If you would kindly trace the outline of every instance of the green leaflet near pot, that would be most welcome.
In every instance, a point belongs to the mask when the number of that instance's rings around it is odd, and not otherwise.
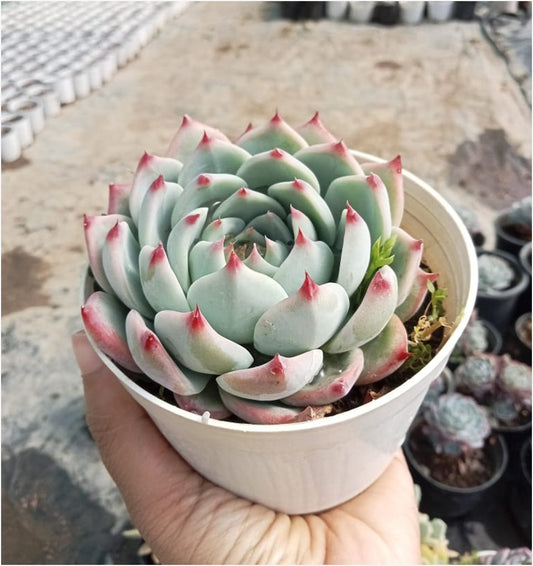
[[[488,321],[500,328],[503,333],[512,320],[518,300],[528,284],[528,279],[517,259],[509,253],[498,250],[481,250],[478,255],[478,265],[479,283],[476,304],[479,317]]]

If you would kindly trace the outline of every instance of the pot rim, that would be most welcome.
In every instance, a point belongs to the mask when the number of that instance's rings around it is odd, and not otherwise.
[[[277,424],[255,424],[226,421],[210,418],[206,419],[202,416],[182,409],[160,399],[147,391],[129,378],[115,363],[98,348],[90,336],[86,333],[89,340],[101,360],[119,379],[127,387],[150,402],[165,410],[194,423],[205,424],[224,430],[266,434],[308,430],[326,427],[333,427],[356,417],[360,417],[391,402],[413,388],[415,384],[424,380],[445,362],[466,326],[476,301],[477,283],[477,263],[475,249],[466,227],[450,204],[434,189],[427,183],[409,171],[402,169],[403,176],[420,187],[444,208],[462,236],[468,257],[470,269],[470,288],[455,325],[443,345],[430,362],[405,382],[381,397],[358,407],[324,418],[301,422]],[[350,150],[355,157],[369,162],[386,163],[386,159],[380,158],[371,154],[355,150]],[[80,304],[85,304],[87,286],[90,282],[89,267],[86,265],[82,282]]]

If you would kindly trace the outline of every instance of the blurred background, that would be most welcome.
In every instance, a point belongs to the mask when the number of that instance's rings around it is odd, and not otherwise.
[[[388,159],[401,154],[404,167],[425,180],[458,208],[487,249],[495,245],[494,221],[499,211],[531,194],[531,2],[2,2],[2,560],[3,564],[135,563],[140,540],[122,535],[131,526],[121,498],[102,465],[85,425],[81,381],[70,348],[70,334],[79,329],[80,279],[85,263],[82,216],[106,211],[108,184],[129,181],[144,150],[162,155],[185,113],[236,138],[250,122],[261,124],[278,112],[289,124],[300,125],[318,111],[326,127],[353,148]],[[487,513],[477,513],[449,525],[450,546],[460,551],[532,544],[506,514],[496,528]]]

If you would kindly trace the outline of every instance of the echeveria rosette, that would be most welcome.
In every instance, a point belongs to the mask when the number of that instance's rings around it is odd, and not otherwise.
[[[360,164],[349,149],[325,128],[317,115],[296,130],[276,115],[264,126],[250,127],[234,144],[221,132],[186,116],[164,157],[144,153],[130,184],[112,184],[107,215],[85,217],[85,234],[90,266],[98,287],[81,310],[86,329],[101,350],[128,371],[144,374],[172,392],[179,407],[201,414],[207,410],[213,419],[234,416],[252,423],[277,423],[299,421],[327,414],[333,404],[348,394],[356,382],[367,385],[395,372],[409,355],[405,323],[421,306],[434,275],[421,268],[423,244],[400,228],[404,203],[401,158],[385,163]]]
[[[458,393],[448,393],[440,395],[424,409],[424,430],[433,445],[435,452],[458,455],[466,453],[470,450],[482,447],[491,430],[490,424],[485,410],[472,398]]]

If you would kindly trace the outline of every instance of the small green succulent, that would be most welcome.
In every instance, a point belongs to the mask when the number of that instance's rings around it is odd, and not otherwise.
[[[431,442],[436,453],[443,453],[457,455],[465,453],[472,449],[480,448],[484,445],[485,439],[489,436],[491,429],[486,412],[473,398],[457,393],[448,393],[440,396],[432,403],[426,406],[423,414],[425,422],[423,430]]]
[[[490,294],[496,294],[500,291],[507,289],[511,286],[515,277],[515,272],[506,259],[486,252],[478,257],[478,271],[479,277],[478,290]]]
[[[185,116],[164,157],[144,153],[131,183],[111,185],[108,214],[85,217],[85,236],[91,272],[97,284],[81,310],[85,328],[101,350],[131,374],[143,374],[170,391],[180,408],[219,419],[235,417],[251,423],[277,423],[304,420],[327,414],[333,404],[348,394],[355,384],[369,384],[396,371],[410,355],[405,322],[417,312],[427,295],[427,284],[437,276],[421,268],[423,244],[400,227],[404,204],[402,168],[399,156],[386,163],[358,163],[352,152],[323,126],[317,114],[303,126],[293,129],[277,114],[264,125],[249,128],[234,144],[221,132]]]

